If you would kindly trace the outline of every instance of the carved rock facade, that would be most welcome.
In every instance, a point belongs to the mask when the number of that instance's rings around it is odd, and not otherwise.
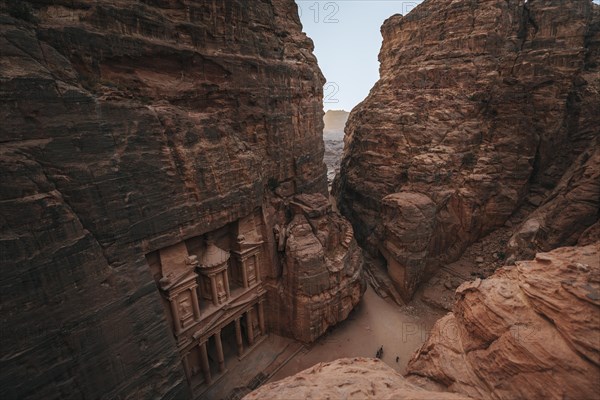
[[[0,118],[2,188],[0,192],[2,279],[3,372],[0,383],[5,398],[183,398],[226,368],[227,355],[245,351],[269,331],[289,334],[289,327],[298,324],[301,340],[312,340],[332,324],[344,318],[361,295],[361,261],[348,224],[329,210],[311,212],[311,200],[321,205],[327,191],[322,138],[322,77],[312,52],[312,43],[302,32],[293,0],[249,1],[58,1],[48,2],[3,2],[0,6],[1,75]],[[300,248],[305,241],[321,251],[316,259],[305,259]],[[300,213],[293,204],[297,193],[314,194]],[[280,252],[274,228],[291,232]],[[298,228],[299,221],[310,225],[311,232]]]

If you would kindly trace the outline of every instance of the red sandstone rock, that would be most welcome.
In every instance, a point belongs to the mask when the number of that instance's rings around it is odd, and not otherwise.
[[[469,244],[503,224],[521,204],[532,184],[553,189],[567,169],[600,132],[599,94],[600,36],[600,7],[587,0],[564,2],[556,0],[523,2],[488,0],[477,2],[462,0],[447,2],[430,0],[422,3],[406,16],[394,15],[382,25],[383,43],[380,54],[380,78],[366,99],[353,110],[346,125],[345,150],[341,171],[334,185],[340,211],[351,220],[359,242],[375,257],[386,257],[389,273],[403,297],[410,298],[418,284],[439,266],[457,259]],[[571,217],[578,228],[560,233],[561,228],[548,225],[551,246],[562,245],[564,240],[577,241],[577,235],[598,219],[586,211],[563,219],[566,224]],[[412,199],[420,195],[417,205]]]
[[[598,139],[591,143],[590,148],[583,152],[567,171],[556,187],[541,206],[536,209],[517,229],[508,244],[514,259],[532,258],[537,251],[548,251],[561,245],[574,245],[588,236],[594,237],[594,229],[590,226],[599,219],[600,205],[600,145]],[[600,239],[596,233],[595,240]],[[594,242],[592,238],[588,243]]]
[[[332,211],[327,199],[321,195],[301,195],[296,197],[294,203],[306,205],[315,204],[318,200],[325,209],[317,211],[313,208],[298,211],[286,229],[285,259],[281,284],[283,294],[278,316],[286,334],[304,342],[314,341],[330,327],[345,319],[353,308],[359,301],[366,288],[362,275],[362,254],[354,239],[350,223]]]
[[[318,364],[295,375],[276,382],[267,384],[245,396],[243,400],[262,399],[374,399],[447,400],[466,400],[470,398],[459,394],[430,391],[414,385],[378,359],[353,358],[355,359],[341,359],[331,362]]]
[[[462,284],[457,290],[453,311],[436,323],[428,340],[410,361],[407,371],[410,376],[426,377],[455,391],[480,399],[593,399],[600,391],[600,242],[586,247],[563,247],[548,253],[538,253],[533,261],[518,261],[516,266],[504,267],[490,278]]]
[[[12,2],[0,3],[0,120],[0,160],[2,176],[0,195],[2,276],[2,357],[0,385],[4,398],[181,398],[188,395],[181,357],[170,325],[177,324],[165,312],[153,273],[160,279],[161,267],[157,251],[177,245],[176,263],[191,250],[202,253],[201,237],[216,230],[221,248],[231,251],[231,236],[248,228],[262,241],[261,276],[268,298],[265,305],[268,329],[285,333],[292,324],[301,325],[300,336],[309,341],[345,316],[360,296],[362,261],[345,221],[330,211],[308,219],[323,253],[308,263],[294,250],[295,237],[279,255],[272,228],[287,225],[291,199],[298,193],[326,193],[326,176],[323,162],[322,75],[312,54],[313,44],[302,32],[294,0],[250,1],[60,1]],[[310,269],[323,283],[305,290],[302,267]],[[191,304],[186,300],[178,305],[186,313]],[[146,256],[159,267],[151,272]],[[283,263],[297,269],[283,273]]]

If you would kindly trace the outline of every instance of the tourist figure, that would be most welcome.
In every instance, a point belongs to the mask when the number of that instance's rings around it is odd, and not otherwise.
[[[383,354],[383,345],[381,345],[381,347],[377,350],[376,357],[377,358],[381,359]]]
[[[400,362],[399,361],[399,356],[397,356],[396,359],[396,363]]]

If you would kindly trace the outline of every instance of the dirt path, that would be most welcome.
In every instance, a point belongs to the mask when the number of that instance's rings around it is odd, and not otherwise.
[[[369,286],[361,302],[351,314],[348,319],[337,326],[318,340],[306,352],[298,354],[271,378],[271,382],[293,375],[317,363],[331,361],[339,358],[350,357],[375,357],[378,348],[382,345],[384,350],[382,360],[399,372],[403,372],[409,359],[425,340],[429,331],[437,319],[444,315],[440,311],[429,307],[417,301],[408,306],[400,307],[392,301],[380,298]],[[398,355],[399,362],[395,363]]]

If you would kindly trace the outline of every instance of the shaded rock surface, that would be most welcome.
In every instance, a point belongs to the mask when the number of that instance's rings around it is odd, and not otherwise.
[[[598,201],[593,179],[598,167],[576,158],[586,150],[592,155],[599,144],[591,140],[599,135],[600,115],[597,111],[600,100],[600,7],[587,0],[564,2],[556,0],[524,2],[488,0],[477,2],[462,0],[451,2],[426,0],[406,16],[394,15],[382,25],[383,43],[380,54],[380,78],[366,99],[353,110],[346,126],[344,158],[333,188],[341,212],[351,220],[358,240],[373,256],[385,258],[389,274],[405,299],[410,298],[418,285],[440,266],[456,260],[469,244],[500,226],[527,200],[536,206],[543,205],[552,188],[559,192],[557,199],[577,196],[572,211],[562,216],[560,225],[552,225],[556,217],[548,216],[541,248],[545,250],[563,244],[573,244],[584,230],[599,219],[591,210]],[[561,226],[571,223],[572,227],[560,234]],[[582,183],[566,183],[570,176]]]
[[[599,219],[600,207],[600,145],[597,138],[573,163],[556,187],[543,202],[516,230],[508,244],[510,255],[516,259],[531,258],[537,251],[548,251],[561,245],[575,245],[582,236],[592,235],[592,228],[590,223]]]
[[[327,363],[320,363],[297,374],[273,383],[266,384],[253,392],[245,396],[243,400],[262,399],[323,399],[327,398],[336,399],[374,399],[451,400],[468,399],[469,397],[459,394],[429,391],[413,384],[378,359],[356,358],[346,358]]]
[[[145,255],[217,229],[252,214],[261,220],[265,251],[261,272],[268,292],[267,323],[271,331],[286,332],[291,324],[302,325],[302,337],[309,340],[345,316],[361,295],[360,257],[347,223],[329,210],[310,213],[312,201],[320,211],[327,191],[322,138],[322,77],[312,52],[313,44],[303,33],[293,0],[208,2],[204,1],[61,1],[5,2],[0,3],[0,88],[0,156],[2,183],[0,191],[1,319],[3,332],[0,387],[4,398],[178,398],[189,396],[179,354]],[[311,227],[290,228],[295,237],[279,252],[272,228],[287,226],[295,212],[290,203],[297,193],[321,194],[310,199],[297,222]],[[300,249],[304,242],[321,250],[317,259],[305,259]],[[303,267],[312,275],[303,284]]]
[[[600,242],[583,247],[563,247],[548,253],[538,253],[533,261],[521,261],[499,270],[490,278],[462,284],[457,290],[453,311],[436,323],[429,338],[410,361],[407,370],[409,376],[426,377],[455,391],[480,399],[593,399],[600,391]]]

